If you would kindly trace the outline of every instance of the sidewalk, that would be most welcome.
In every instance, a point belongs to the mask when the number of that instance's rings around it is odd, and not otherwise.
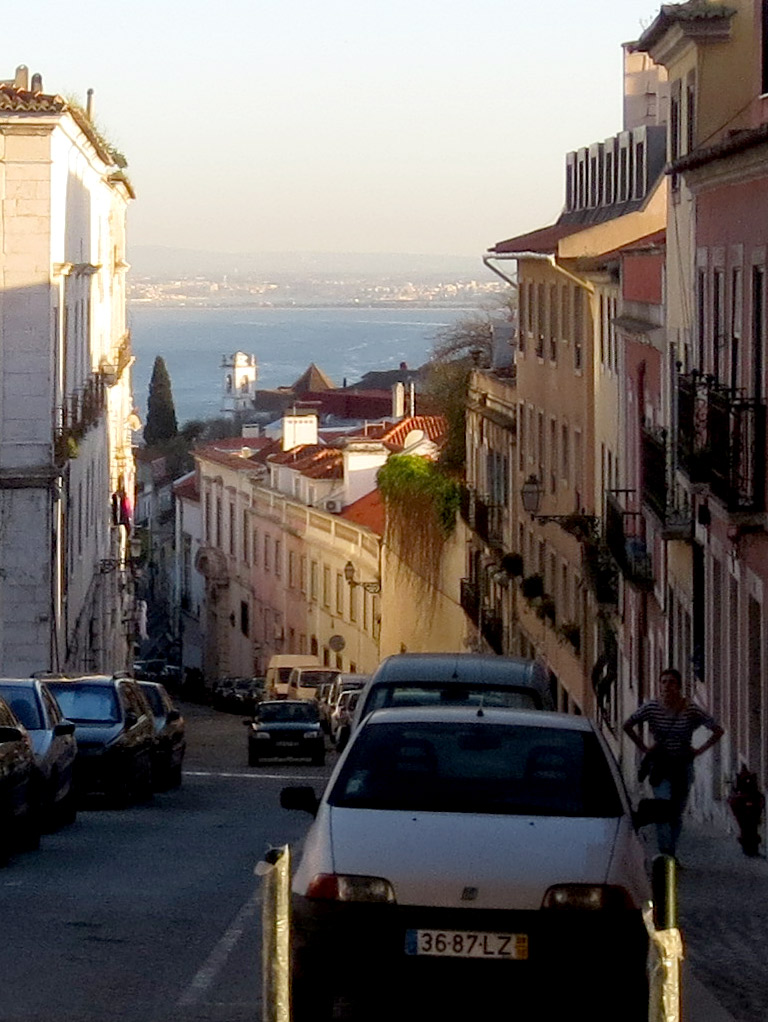
[[[712,827],[686,820],[679,848],[681,867],[678,884],[680,925],[686,950],[683,978],[683,1022],[765,1022],[768,1018],[768,861],[762,857],[753,859],[744,856],[735,836],[725,835]]]

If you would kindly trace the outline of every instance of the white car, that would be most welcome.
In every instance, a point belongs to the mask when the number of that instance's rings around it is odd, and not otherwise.
[[[547,712],[476,708],[387,708],[373,712],[355,733],[319,801],[311,788],[285,788],[280,799],[285,807],[316,812],[293,883],[293,969],[295,1020],[331,1018],[337,998],[350,999],[360,1007],[359,1017],[491,1018],[504,1003],[509,1017],[561,1020],[586,1011],[590,1021],[647,1019],[646,936],[640,908],[650,894],[643,855],[619,771],[599,733],[587,718]],[[332,961],[348,963],[349,986],[341,990]]]

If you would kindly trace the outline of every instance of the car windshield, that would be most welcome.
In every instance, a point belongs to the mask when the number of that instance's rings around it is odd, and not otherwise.
[[[141,685],[140,688],[151,708],[154,716],[165,716],[166,710],[159,690],[149,685]]]
[[[48,682],[49,687],[53,692],[59,704],[64,717],[75,722],[104,722],[113,723],[120,720],[119,709],[115,693],[111,687],[100,685]]]
[[[414,811],[580,817],[618,817],[624,810],[608,763],[595,734],[575,730],[509,725],[424,722],[401,724],[375,724],[366,728],[354,743],[328,800],[333,807]]]
[[[12,711],[21,723],[29,730],[38,730],[43,729],[44,725],[41,715],[35,691],[31,688],[11,685],[0,685],[0,694],[5,700]]]
[[[288,723],[292,722],[313,723],[317,722],[319,718],[317,707],[312,702],[300,703],[282,703],[261,704],[258,715],[260,723]]]
[[[297,681],[298,687],[305,688],[316,688],[318,685],[332,681],[336,673],[335,671],[313,670],[303,670],[298,672]]]
[[[469,705],[503,708],[526,709],[541,709],[542,705],[538,692],[532,689],[501,686],[435,682],[403,681],[374,686],[370,701],[366,706],[366,713],[378,709],[387,707]]]

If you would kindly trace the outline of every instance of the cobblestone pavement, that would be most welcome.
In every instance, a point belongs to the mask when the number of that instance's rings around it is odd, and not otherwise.
[[[738,1022],[766,1022],[768,1018],[768,863],[763,857],[751,859],[744,856],[735,836],[725,836],[713,828],[687,822],[679,847],[679,856],[682,866],[679,878],[679,911],[687,958],[697,979]]]

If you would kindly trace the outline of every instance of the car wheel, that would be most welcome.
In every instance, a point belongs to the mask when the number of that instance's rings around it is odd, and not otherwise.
[[[169,780],[169,788],[174,789],[178,789],[182,784],[182,764],[179,763],[170,768],[168,776]]]
[[[260,765],[260,757],[253,748],[249,744],[248,753],[248,765],[254,767]]]

